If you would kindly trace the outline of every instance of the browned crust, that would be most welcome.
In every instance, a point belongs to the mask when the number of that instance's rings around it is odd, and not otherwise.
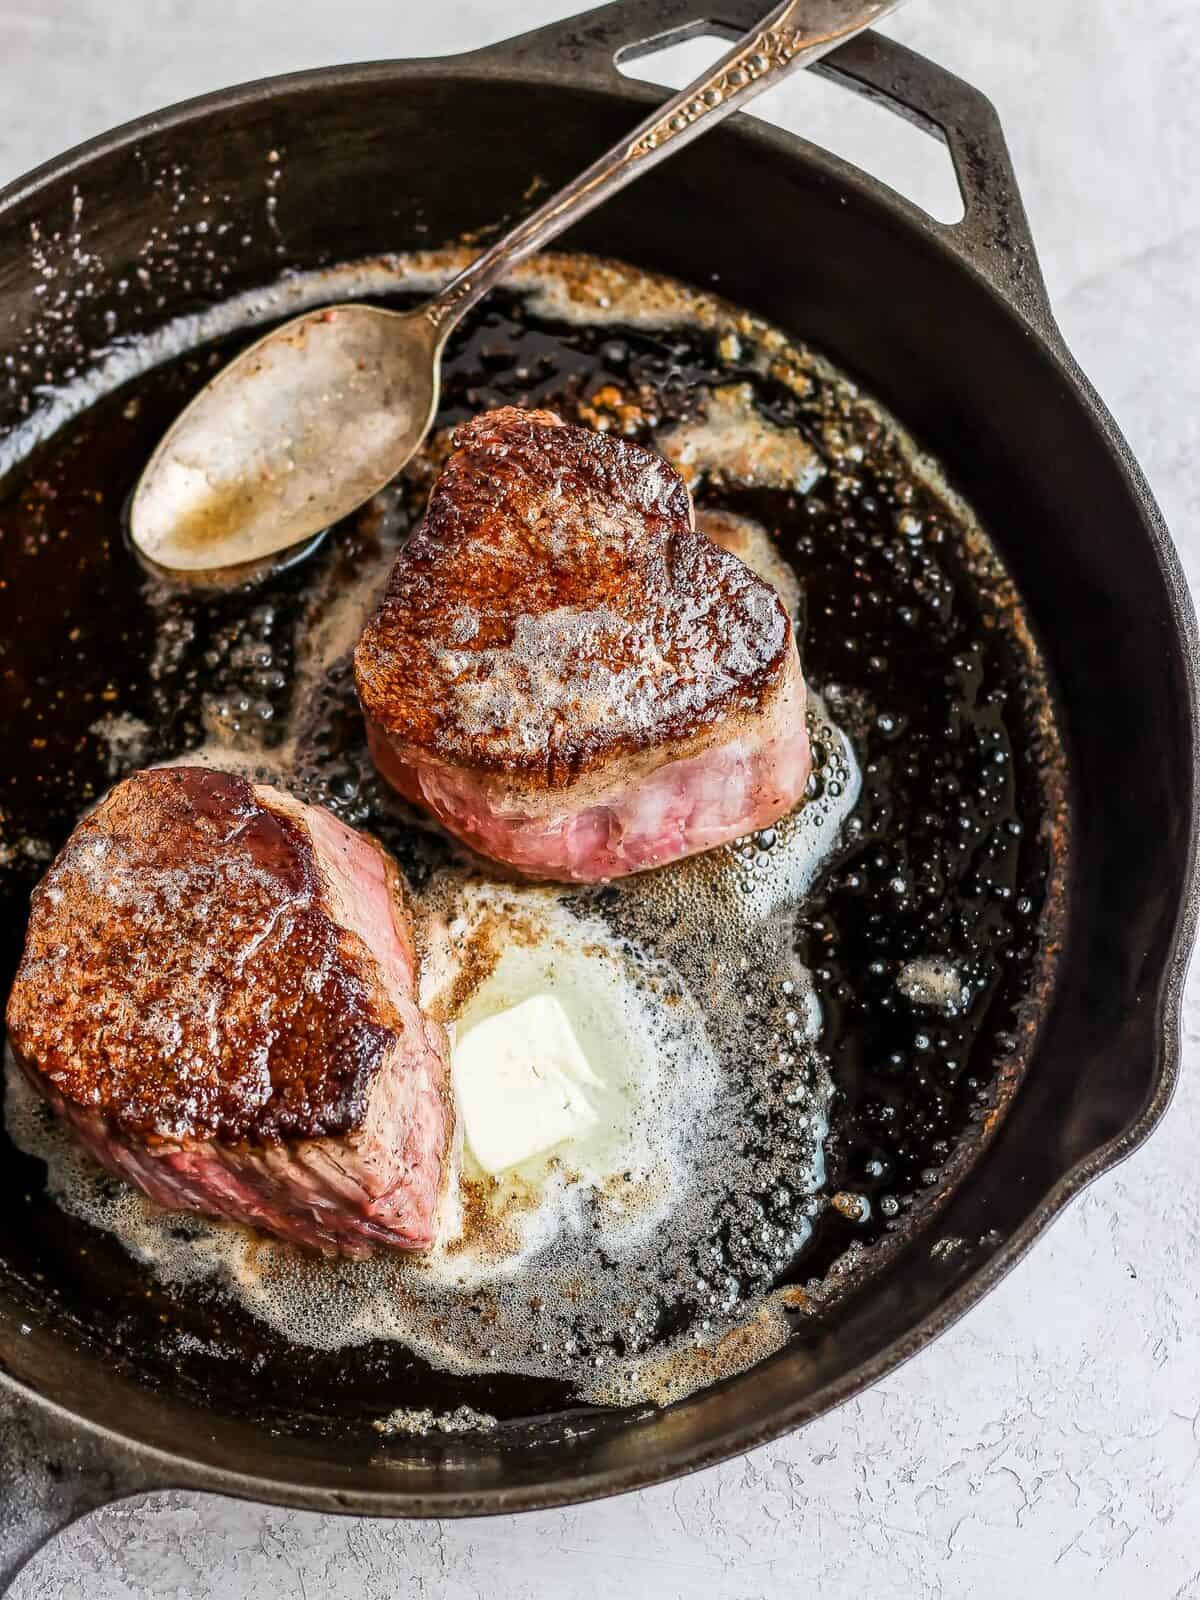
[[[304,827],[263,803],[243,778],[196,767],[141,772],[117,786],[76,829],[34,894],[25,950],[6,1011],[10,1042],[27,1066],[47,1077],[63,1099],[109,1119],[122,1133],[146,1139],[272,1142],[348,1134],[363,1122],[373,1078],[403,1031],[365,946],[326,914],[314,848]]]
[[[775,687],[791,644],[790,622],[775,592],[732,556],[693,530],[690,495],[675,468],[639,445],[563,423],[553,413],[506,408],[477,417],[456,431],[453,451],[433,490],[425,519],[396,560],[382,604],[362,635],[355,656],[357,686],[366,713],[390,738],[456,766],[511,776],[526,785],[562,790],[611,757],[628,756],[699,738],[731,715],[757,712]]]

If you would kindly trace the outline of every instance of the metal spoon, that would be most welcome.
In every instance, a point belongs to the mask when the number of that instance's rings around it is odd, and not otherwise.
[[[130,537],[140,553],[159,569],[237,579],[240,570],[260,571],[267,558],[282,557],[364,503],[398,473],[424,440],[437,409],[442,351],[451,328],[518,262],[547,243],[585,213],[793,70],[817,59],[894,9],[902,0],[784,0],[707,74],[667,102],[566,188],[522,221],[420,309],[400,314],[353,302],[304,313],[269,333],[217,374],[176,420],[151,457],[131,500]]]

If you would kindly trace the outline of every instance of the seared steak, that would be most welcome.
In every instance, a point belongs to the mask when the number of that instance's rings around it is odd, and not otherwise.
[[[452,1117],[445,1034],[417,1008],[414,948],[398,870],[382,849],[323,810],[225,773],[194,767],[144,771],[119,784],[75,830],[34,894],[25,951],[6,1010],[10,1044],[30,1080],[102,1163],[162,1205],[224,1216],[321,1250],[361,1255],[380,1245],[420,1250],[431,1245]]]
[[[774,821],[801,799],[810,769],[805,690],[789,616],[774,590],[729,553],[695,531],[691,497],[674,467],[639,445],[563,423],[554,413],[506,408],[477,417],[459,429],[421,525],[397,558],[384,599],[356,648],[356,676],[375,762],[395,787],[474,848],[531,876],[586,881],[616,877],[702,851]]]

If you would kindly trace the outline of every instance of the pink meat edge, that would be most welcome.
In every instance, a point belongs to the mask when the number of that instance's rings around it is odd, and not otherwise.
[[[430,811],[446,829],[482,855],[498,860],[532,879],[596,882],[629,875],[714,848],[779,821],[803,799],[811,770],[811,751],[806,722],[806,690],[794,650],[786,676],[767,710],[698,755],[669,761],[629,782],[617,782],[599,793],[588,786],[582,800],[570,789],[546,799],[518,795],[501,779],[431,759],[414,747],[392,742],[383,728],[368,718],[368,739],[376,767],[402,796]]]
[[[438,1207],[445,1185],[442,1171],[425,1169],[414,1159],[418,1129],[411,1129],[400,1159],[389,1169],[372,1126],[396,1113],[375,1108],[389,1096],[377,1087],[363,1129],[345,1141],[325,1139],[277,1145],[222,1144],[198,1139],[131,1145],[107,1118],[65,1101],[36,1068],[17,1057],[27,1079],[90,1154],[110,1174],[141,1189],[151,1201],[169,1211],[183,1211],[238,1223],[322,1254],[365,1259],[382,1247],[411,1253],[429,1249],[435,1239]],[[415,1075],[409,1068],[387,1074],[384,1083],[410,1080]]]

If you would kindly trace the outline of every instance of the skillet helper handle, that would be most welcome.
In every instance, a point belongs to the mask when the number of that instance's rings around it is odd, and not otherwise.
[[[929,59],[886,37],[872,33],[852,40],[816,70],[874,100],[945,141],[951,156],[964,203],[964,217],[955,224],[938,223],[918,213],[971,266],[984,275],[1033,326],[1057,343],[1059,338],[1009,151],[995,107],[983,93]]]
[[[102,1438],[41,1408],[14,1385],[0,1378],[0,1596],[8,1594],[20,1571],[50,1538],[74,1521],[102,1505],[165,1485],[138,1464]]]
[[[944,241],[968,267],[980,274],[1045,337],[1060,343],[1009,153],[995,108],[983,93],[930,60],[872,30],[847,40],[814,65],[814,70],[873,99],[945,142],[953,161],[964,204],[964,217],[955,224],[940,223],[910,204],[915,222]],[[573,82],[591,78],[599,87],[631,89],[617,66],[701,35],[735,39],[762,24],[768,12],[763,0],[615,0],[609,4],[474,53],[477,58],[552,81],[567,68]],[[815,0],[802,1],[795,11],[802,20],[820,10]]]
[[[552,241],[573,223],[661,161],[713,127],[790,72],[821,57],[899,5],[903,0],[779,0],[768,12],[758,7],[735,47],[712,68],[654,111],[588,168],[511,229],[446,286],[425,308],[425,317],[443,334],[500,281],[510,267]],[[607,62],[615,71],[611,50]]]

